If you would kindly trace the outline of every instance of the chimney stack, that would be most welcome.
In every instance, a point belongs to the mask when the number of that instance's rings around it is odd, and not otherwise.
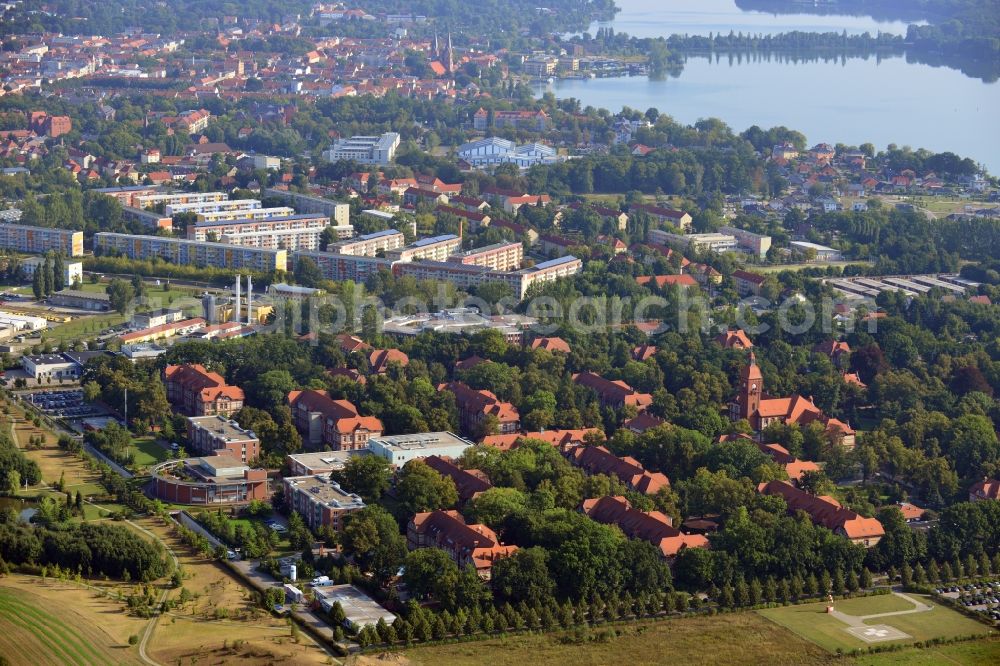
[[[231,321],[238,323],[240,322],[241,304],[241,277],[238,273],[236,276],[235,289],[234,309],[231,317]]]
[[[252,276],[248,274],[247,279],[247,296],[246,300],[247,306],[247,314],[246,323],[249,327],[252,323]]]

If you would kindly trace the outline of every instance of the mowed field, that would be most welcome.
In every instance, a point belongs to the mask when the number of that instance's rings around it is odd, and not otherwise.
[[[826,602],[760,610],[759,614],[786,628],[797,635],[813,642],[834,653],[837,649],[848,651],[858,648],[864,649],[872,645],[846,632],[847,624],[825,612]],[[930,611],[875,618],[865,621],[866,625],[887,625],[908,634],[909,638],[879,644],[905,644],[932,639],[996,633],[985,625],[935,603],[931,598],[918,595],[911,596],[934,607]],[[875,596],[838,601],[834,604],[837,610],[850,615],[861,616],[913,609],[913,604],[907,604],[897,597]]]
[[[736,613],[713,617],[699,617],[618,625],[610,627],[599,626],[582,635],[590,637],[578,642],[573,631],[549,634],[518,635],[499,639],[412,649],[382,658],[374,655],[367,656],[360,662],[366,666],[398,663],[424,666],[478,666],[484,663],[484,655],[493,655],[493,663],[538,666],[603,666],[609,664],[640,666],[676,663],[691,665],[787,664],[804,666],[835,663],[835,656],[754,613]],[[599,638],[603,632],[617,632],[615,636]]]
[[[37,578],[15,575],[0,578],[0,652],[13,665],[114,664],[140,664],[137,648],[128,646],[128,636],[140,632],[146,621],[128,616],[121,611],[121,604],[80,586],[52,581],[43,582]]]
[[[851,663],[861,666],[938,666],[948,664],[959,664],[965,666],[983,666],[1000,663],[1000,640],[996,638],[965,642],[942,646],[936,646],[924,649],[910,649],[897,652],[874,654],[854,658]]]

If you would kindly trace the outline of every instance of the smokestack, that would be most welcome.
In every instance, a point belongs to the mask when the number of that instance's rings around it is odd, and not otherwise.
[[[247,279],[247,296],[246,300],[247,306],[247,317],[246,322],[248,326],[252,324],[252,276],[248,274]]]
[[[238,273],[236,277],[234,307],[231,319],[231,321],[238,323],[240,322],[241,303],[241,277]]]

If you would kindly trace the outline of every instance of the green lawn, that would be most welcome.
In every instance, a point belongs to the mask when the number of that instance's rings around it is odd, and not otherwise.
[[[839,648],[848,651],[857,648],[866,648],[870,645],[846,632],[847,625],[825,612],[826,602],[817,603],[768,609],[757,611],[763,616],[832,652]],[[913,638],[895,641],[902,644],[931,639],[989,633],[990,629],[984,625],[947,608],[937,605],[928,597],[913,596],[935,607],[931,611],[872,619],[865,624],[885,624],[904,632]],[[899,599],[876,596],[834,602],[837,609],[852,615],[869,615],[913,608],[911,604],[894,603]]]
[[[854,659],[853,663],[859,666],[938,666],[942,664],[983,665],[1000,663],[1000,639],[984,639],[943,646],[938,646],[922,649],[909,649],[897,652],[861,656]]]
[[[139,438],[133,438],[133,444],[136,448],[133,463],[136,468],[143,467],[148,467],[165,461],[170,458],[169,451],[159,444],[153,436],[146,436]]]
[[[59,343],[67,341],[75,341],[95,337],[106,330],[125,322],[127,318],[116,313],[96,315],[87,315],[79,317],[68,323],[58,325],[44,332],[44,338],[50,341]]]

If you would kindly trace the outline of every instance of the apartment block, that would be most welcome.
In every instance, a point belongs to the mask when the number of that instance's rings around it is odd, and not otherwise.
[[[346,255],[375,257],[378,253],[402,248],[405,244],[405,236],[394,228],[368,234],[361,235],[353,239],[341,241],[328,246],[326,251]]]
[[[224,243],[208,242],[152,236],[102,232],[95,234],[95,251],[105,254],[120,254],[132,259],[144,260],[158,258],[180,265],[210,266],[260,272],[270,272],[287,269],[287,251],[282,249],[269,249],[238,246]]]
[[[274,207],[270,208],[243,209],[231,210],[221,210],[210,212],[198,213],[197,218],[197,222],[216,222],[227,221],[262,220],[276,218],[286,218],[295,214],[294,208],[286,207]]]
[[[163,229],[169,231],[173,231],[173,221],[170,216],[161,214],[154,211],[145,209],[128,206],[122,206],[122,217],[123,221],[137,223],[151,230]]]
[[[228,211],[246,211],[262,209],[262,201],[255,199],[231,199],[222,201],[178,203],[165,204],[164,211],[165,215],[171,216],[183,213],[193,213],[197,215],[201,214]]]
[[[387,251],[385,255],[388,260],[406,262],[423,260],[443,262],[454,252],[461,248],[461,238],[455,235],[447,234],[418,240],[406,247]]]
[[[131,205],[142,208],[146,208],[154,206],[161,203],[165,205],[188,203],[221,202],[229,200],[229,194],[222,192],[195,192],[167,193],[158,192],[145,195],[139,195],[135,197]]]
[[[247,247],[273,249],[283,249],[289,251],[315,251],[321,249],[322,229],[297,229],[291,230],[260,231],[248,233],[223,234],[220,238],[221,242]]]
[[[162,188],[159,186],[150,186],[140,185],[138,186],[132,186],[100,188],[93,191],[115,199],[123,206],[136,207],[140,207],[139,198],[151,196],[162,193]]]
[[[14,224],[0,224],[0,248],[14,250],[18,252],[43,254],[50,251],[60,252],[69,257],[78,257],[83,256],[83,232],[79,231]]]
[[[337,281],[350,280],[361,282],[381,270],[392,270],[392,262],[386,259],[372,256],[343,254],[330,252],[300,251],[295,253],[294,257],[296,261],[300,258],[308,258],[316,264],[325,279]]]
[[[188,240],[206,241],[211,233],[217,238],[221,238],[226,235],[240,235],[261,232],[298,231],[314,230],[320,232],[329,225],[329,218],[321,215],[311,214],[278,216],[262,219],[251,219],[245,218],[229,220],[199,221],[187,227],[187,236]]]
[[[321,214],[330,217],[337,226],[349,225],[350,204],[320,197],[308,195],[287,190],[268,188],[264,191],[266,196],[281,199],[300,213],[306,213]]]
[[[448,262],[466,265],[481,266],[497,271],[508,271],[520,269],[523,259],[523,244],[516,242],[502,242],[454,254],[447,258]]]
[[[227,454],[246,463],[257,459],[260,455],[260,441],[253,432],[242,428],[234,421],[220,415],[192,417],[187,418],[187,432],[189,453],[193,452],[199,456]]]

